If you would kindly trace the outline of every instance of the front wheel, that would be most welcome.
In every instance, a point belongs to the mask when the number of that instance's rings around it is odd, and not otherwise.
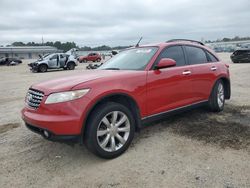
[[[47,72],[47,67],[48,69],[47,65],[43,64],[41,65],[40,65],[38,70],[40,71],[38,72],[43,72],[41,73]]]
[[[92,112],[87,124],[85,136],[86,140],[86,144],[89,150],[101,157],[109,159],[117,157],[127,150],[134,136],[135,128],[135,122],[133,117],[131,113],[128,108],[118,103],[110,102],[99,106]]]
[[[218,80],[215,84],[209,99],[209,107],[211,111],[215,112],[219,112],[223,110],[225,102],[225,90],[223,82],[220,80]]]

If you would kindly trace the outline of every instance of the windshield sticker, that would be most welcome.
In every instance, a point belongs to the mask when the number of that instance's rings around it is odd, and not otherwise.
[[[136,50],[136,53],[145,53],[146,54],[151,52],[153,50],[151,49],[140,49]]]

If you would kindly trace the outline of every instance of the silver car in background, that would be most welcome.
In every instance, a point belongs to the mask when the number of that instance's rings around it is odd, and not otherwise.
[[[30,67],[31,71],[36,72],[45,72],[49,69],[59,69],[70,70],[74,70],[76,65],[78,65],[77,60],[75,57],[75,54],[71,51],[64,53],[55,53],[49,54],[42,56],[36,61],[32,63],[28,64],[31,68]]]

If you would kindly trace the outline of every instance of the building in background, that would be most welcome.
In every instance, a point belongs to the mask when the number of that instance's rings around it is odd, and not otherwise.
[[[7,47],[0,47],[0,58],[5,57],[10,57],[24,59],[35,59],[39,58],[39,54],[42,55],[44,55],[50,53],[62,52],[62,50],[58,50],[57,48],[49,46],[26,46],[18,47],[14,46],[11,46]]]

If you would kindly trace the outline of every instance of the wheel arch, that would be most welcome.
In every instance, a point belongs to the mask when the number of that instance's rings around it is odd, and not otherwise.
[[[219,80],[221,80],[222,81],[225,88],[225,99],[230,99],[231,95],[231,88],[230,79],[224,76],[222,76],[218,78],[214,83],[212,89],[210,93],[211,93],[215,85],[215,83]]]
[[[71,63],[72,63],[76,66],[77,65],[76,62],[75,62],[71,60],[67,62],[66,66]]]
[[[48,64],[44,63],[42,63],[37,66],[39,67],[43,65],[47,66],[47,68],[49,68]]]
[[[139,131],[142,125],[141,123],[141,119],[140,110],[138,105],[135,99],[131,96],[127,94],[123,93],[112,93],[114,94],[109,94],[98,99],[90,108],[87,112],[85,117],[83,121],[82,127],[81,134],[84,139],[86,131],[85,129],[91,114],[97,107],[107,102],[114,102],[119,103],[125,106],[130,110],[132,111],[132,114],[135,119],[136,127],[136,131]],[[81,139],[82,141],[84,140],[82,139]]]

